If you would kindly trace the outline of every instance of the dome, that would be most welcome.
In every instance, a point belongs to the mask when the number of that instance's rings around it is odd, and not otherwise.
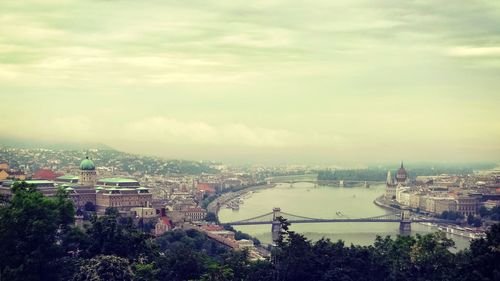
[[[94,162],[87,157],[80,163],[80,170],[95,170],[95,166]]]
[[[407,172],[404,167],[403,164],[403,162],[401,162],[401,165],[396,174],[396,179],[398,182],[402,182],[406,181],[407,177]]]

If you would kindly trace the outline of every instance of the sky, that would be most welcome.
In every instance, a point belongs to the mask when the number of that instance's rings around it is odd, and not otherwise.
[[[171,158],[217,160],[248,163],[315,163],[399,161],[500,161],[500,1],[385,0],[375,1],[221,0],[145,1],[127,0],[1,0],[0,8],[0,134],[5,137],[27,140],[102,143],[123,151]]]

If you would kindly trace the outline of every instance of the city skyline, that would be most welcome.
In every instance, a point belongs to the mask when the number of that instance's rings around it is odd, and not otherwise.
[[[451,5],[445,1],[379,1],[317,1],[314,6],[304,1],[255,1],[251,3],[227,1],[168,2],[162,1],[73,1],[50,0],[46,1],[1,1],[0,28],[0,129],[4,138],[61,143],[101,143],[126,152],[182,159],[210,159],[234,162],[283,163],[317,163],[395,161],[441,161],[456,162],[500,160],[500,98],[498,92],[500,83],[500,5],[495,1],[470,2]]]

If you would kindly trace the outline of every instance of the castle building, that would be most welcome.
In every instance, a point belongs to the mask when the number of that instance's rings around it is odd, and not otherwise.
[[[94,162],[87,157],[81,162],[77,185],[70,185],[66,184],[66,189],[69,193],[69,197],[74,201],[77,208],[83,209],[88,202],[92,203],[95,207],[95,212],[104,213],[107,207],[113,207],[117,209],[121,212],[128,213],[134,208],[141,207],[147,207],[151,206],[152,196],[148,188],[142,187],[138,181],[132,179],[120,178],[106,178],[98,180]],[[63,180],[70,179],[72,183],[75,177],[69,176]]]
[[[79,184],[82,186],[94,186],[96,182],[97,176],[94,162],[87,157],[83,160],[80,165],[80,169]]]

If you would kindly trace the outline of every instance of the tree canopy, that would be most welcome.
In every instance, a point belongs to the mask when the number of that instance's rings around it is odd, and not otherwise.
[[[277,246],[273,248],[270,259],[251,261],[247,251],[234,251],[227,249],[194,230],[174,230],[156,238],[140,230],[130,218],[120,217],[118,213],[110,209],[104,216],[92,218],[90,226],[84,230],[73,227],[74,207],[64,191],[59,191],[55,197],[46,198],[32,186],[22,183],[16,183],[13,188],[13,197],[0,208],[0,280],[126,280],[153,281],[170,280],[245,280],[258,281],[358,280],[362,281],[431,280],[482,280],[487,281],[500,280],[500,224],[493,225],[485,238],[474,240],[468,249],[456,253],[451,250],[455,244],[442,233],[410,236],[378,237],[371,246],[346,245],[343,241],[331,241],[325,238],[314,242],[290,230],[288,222],[282,218],[282,228]]]

